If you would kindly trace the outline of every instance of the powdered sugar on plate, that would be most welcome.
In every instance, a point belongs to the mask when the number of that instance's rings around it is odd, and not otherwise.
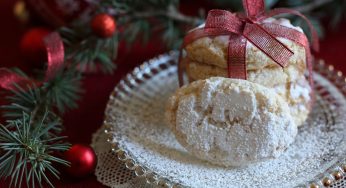
[[[165,104],[167,99],[177,87],[176,68],[172,67],[162,71],[143,82],[137,82],[122,84],[122,88],[116,90],[116,97],[111,98],[107,113],[112,114],[114,121],[109,123],[114,127],[113,137],[125,151],[139,164],[151,171],[176,183],[191,187],[292,187],[305,184],[316,176],[324,172],[339,160],[346,155],[346,143],[344,138],[346,133],[345,118],[343,117],[346,111],[346,101],[344,97],[332,83],[316,73],[315,80],[321,90],[317,90],[317,101],[307,123],[301,127],[294,143],[277,159],[267,161],[240,168],[227,168],[213,165],[192,156],[178,143],[168,127],[164,119]]]

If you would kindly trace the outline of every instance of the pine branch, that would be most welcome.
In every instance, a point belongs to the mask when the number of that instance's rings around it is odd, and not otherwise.
[[[32,85],[20,86],[14,83],[15,89],[9,91],[8,95],[5,97],[9,104],[1,106],[4,111],[3,115],[7,118],[12,119],[16,118],[21,117],[23,112],[32,114],[36,117],[40,117],[49,109],[56,108],[62,113],[66,111],[66,109],[77,108],[77,102],[82,91],[81,86],[81,76],[79,72],[74,69],[67,69],[56,75],[54,79],[44,83],[40,87],[33,82]]]
[[[81,92],[81,85],[82,75],[80,71],[87,69],[96,69],[99,65],[104,72],[112,72],[115,67],[112,60],[116,58],[119,40],[124,39],[125,35],[118,33],[114,34],[113,37],[104,39],[94,35],[89,27],[81,27],[61,28],[59,31],[63,39],[65,45],[65,58],[68,63],[67,68],[58,73],[54,78],[39,85],[34,84],[25,86],[16,85],[16,89],[9,91],[9,95],[6,98],[10,104],[1,107],[9,123],[5,126],[0,124],[0,153],[3,154],[0,158],[0,177],[9,177],[12,185],[21,187],[25,180],[28,187],[42,186],[44,182],[53,188],[53,186],[46,174],[47,172],[59,179],[59,172],[53,167],[53,163],[59,163],[67,165],[67,162],[54,156],[54,152],[68,150],[68,145],[63,142],[64,137],[58,136],[62,129],[60,118],[53,112],[57,110],[62,113],[69,108],[73,108],[77,106],[76,102]],[[178,42],[181,38],[183,33],[180,28],[181,24],[190,25],[194,26],[202,22],[200,19],[181,14],[177,9],[178,5],[178,1],[174,0],[151,0],[147,2],[136,0],[119,2],[109,1],[116,7],[126,10],[127,15],[120,19],[118,23],[124,25],[126,29],[124,33],[129,32],[129,38],[133,41],[140,35],[147,41],[150,36],[152,21],[154,19],[166,30],[163,34],[163,38],[172,46]],[[167,11],[151,11],[152,7],[156,10],[165,6]],[[141,35],[141,31],[147,32]]]
[[[98,66],[105,73],[112,73],[116,67],[113,63],[113,60],[117,58],[118,40],[118,34],[114,34],[112,37],[104,39],[94,36],[89,29],[84,30],[81,34],[69,28],[64,27],[59,30],[65,42],[69,47],[66,53],[66,59],[71,62],[70,68],[74,69],[78,69],[82,72],[87,70],[90,71],[94,71],[98,69]],[[80,29],[75,29],[78,31]]]
[[[125,39],[130,44],[139,38],[143,38],[143,41],[147,41],[151,33],[158,33],[157,30],[159,27],[159,31],[162,35],[163,41],[171,48],[175,48],[179,47],[184,34],[185,29],[196,27],[204,21],[200,17],[183,15],[178,9],[179,1],[173,0],[168,0],[164,1],[160,0],[143,1],[139,0],[122,0],[118,1],[108,0],[104,0],[100,5],[100,11],[106,11],[104,7],[111,9],[119,25],[123,26],[124,30],[120,35],[120,40]]]
[[[22,117],[15,120],[8,121],[7,125],[0,125],[0,152],[4,154],[0,158],[0,177],[10,178],[11,182],[10,185],[21,187],[24,180],[28,187],[34,187],[37,183],[41,188],[45,181],[51,188],[53,186],[46,174],[49,173],[58,178],[59,172],[53,167],[53,163],[59,163],[65,165],[69,165],[68,162],[59,158],[52,156],[53,152],[60,152],[65,151],[69,148],[68,144],[63,143],[64,137],[49,137],[49,132],[54,131],[55,127],[62,126],[56,121],[49,121],[47,119],[49,112],[46,112],[40,121],[32,121],[33,117],[25,113],[22,114]]]
[[[153,12],[139,12],[131,14],[131,16],[135,18],[139,18],[144,19],[144,18],[161,17],[166,17],[171,20],[177,21],[179,22],[188,24],[194,26],[203,23],[203,20],[201,19],[200,18],[187,16],[183,14],[176,9],[176,7],[171,4],[171,5],[168,6],[167,10],[163,10],[163,11],[158,10]],[[120,14],[123,15],[127,13],[125,13]]]
[[[73,69],[66,69],[63,73],[59,74],[52,80],[44,83],[42,87],[45,96],[45,100],[44,104],[49,107],[56,107],[60,113],[64,113],[68,109],[76,108],[77,104],[76,102],[79,98],[82,91],[81,86],[81,81],[82,77],[79,72]]]
[[[14,85],[16,89],[12,90],[10,90],[8,94],[5,98],[8,102],[9,104],[1,106],[1,108],[4,112],[3,116],[7,118],[14,119],[21,117],[22,117],[23,112],[27,113],[27,114],[31,113],[41,106],[40,104],[42,100],[41,90],[33,83],[32,85],[28,85],[25,87],[20,86],[16,84],[14,84]]]

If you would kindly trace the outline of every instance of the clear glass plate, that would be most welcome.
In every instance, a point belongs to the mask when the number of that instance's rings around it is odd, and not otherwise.
[[[346,91],[345,79],[340,71],[335,71],[332,66],[327,66],[322,61],[314,64],[314,75],[316,102],[306,124],[299,129],[299,133],[296,140],[284,154],[277,159],[271,160],[241,168],[227,168],[216,166],[200,160],[191,155],[176,141],[174,136],[166,125],[164,118],[165,105],[167,98],[178,88],[176,63],[178,56],[177,52],[172,52],[153,59],[141,65],[119,82],[110,97],[105,113],[105,124],[111,145],[118,158],[124,162],[128,168],[135,171],[136,175],[146,177],[148,183],[154,184],[166,187],[321,187],[329,185],[342,188],[346,169],[346,136],[346,101],[345,97]]]

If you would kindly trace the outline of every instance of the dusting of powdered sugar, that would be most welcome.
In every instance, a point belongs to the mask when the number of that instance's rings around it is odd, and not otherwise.
[[[289,88],[288,89],[286,85],[278,85],[272,88],[274,91],[282,96],[286,96],[287,93],[289,93],[289,100],[291,100],[289,103],[289,107],[291,111],[292,117],[294,113],[295,114],[299,114],[299,112],[304,112],[308,111],[309,106],[307,101],[311,101],[311,95],[310,97],[311,89],[311,88],[307,80],[303,77],[303,78],[298,80],[295,82],[291,83]]]
[[[297,99],[298,98],[303,97],[305,101],[309,101],[310,99],[310,94],[311,90],[310,86],[306,80],[304,83],[300,84],[292,84],[290,88],[290,95],[293,99]]]
[[[191,155],[177,142],[173,134],[167,126],[164,119],[165,103],[167,99],[177,87],[175,70],[163,71],[138,87],[125,88],[126,93],[118,92],[118,96],[110,100],[114,107],[106,113],[113,115],[114,138],[121,145],[134,160],[148,169],[167,179],[186,186],[199,188],[226,187],[272,187],[293,187],[310,180],[319,174],[324,172],[342,156],[346,155],[346,144],[344,138],[346,130],[344,117],[346,102],[342,94],[327,80],[315,73],[314,78],[324,89],[324,96],[327,90],[330,94],[327,97],[317,97],[317,102],[307,123],[301,127],[295,141],[279,158],[249,165],[241,168],[226,168],[210,164]],[[332,105],[325,100],[337,101],[338,105]],[[340,112],[329,116],[325,115],[336,111]]]
[[[292,118],[287,103],[278,95],[271,90],[258,84],[244,80],[216,77],[198,81],[178,90],[176,94],[171,98],[172,102],[166,113],[168,118],[175,117],[170,125],[179,143],[187,149],[192,154],[198,158],[206,160],[212,163],[224,166],[242,166],[280,156],[294,140],[297,133],[297,127]],[[197,86],[201,90],[191,90]]]

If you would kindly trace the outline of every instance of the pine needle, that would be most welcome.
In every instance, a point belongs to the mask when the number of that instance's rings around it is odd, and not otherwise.
[[[47,122],[46,118],[49,117],[49,112],[46,112],[40,121],[32,121],[32,117],[24,112],[21,118],[9,121],[7,125],[0,125],[0,152],[5,153],[0,158],[0,170],[1,172],[0,177],[9,177],[11,180],[11,184],[15,187],[20,186],[25,179],[27,186],[30,186],[30,180],[32,188],[37,184],[41,187],[45,183],[52,187],[53,185],[46,175],[46,173],[51,173],[54,177],[59,178],[59,172],[51,165],[54,163],[59,163],[67,166],[69,163],[62,159],[52,156],[51,153],[59,151],[64,151],[68,149],[69,145],[62,142],[65,137],[54,137],[50,138],[48,132],[53,131],[55,126],[62,126],[56,122],[59,121]],[[34,122],[31,125],[30,122]]]

